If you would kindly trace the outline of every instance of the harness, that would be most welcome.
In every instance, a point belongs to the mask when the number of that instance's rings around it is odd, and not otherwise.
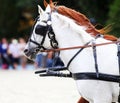
[[[87,42],[84,46],[84,47],[90,45],[88,44],[92,42],[92,46],[91,44],[93,50],[93,54],[95,65],[94,63],[95,67],[95,71],[97,72],[89,72],[75,73],[65,74],[58,71],[60,71],[68,69],[70,65],[75,58],[76,57],[84,50],[84,48],[80,48],[78,52],[71,58],[67,65],[67,67],[60,68],[56,68],[52,67],[54,68],[49,68],[46,70],[41,71],[37,71],[35,72],[36,74],[40,73],[40,77],[41,76],[50,76],[65,77],[71,77],[75,79],[73,80],[100,80],[104,81],[113,82],[119,83],[119,88],[120,86],[120,75],[114,75],[107,74],[101,73],[99,71],[97,59],[97,55],[95,41],[89,41],[91,42]],[[118,48],[118,52],[117,54],[118,58],[119,70],[119,74],[120,74],[120,42],[116,42],[118,43],[116,44]],[[120,103],[120,92],[119,90],[118,103]],[[97,38],[96,39],[101,36],[99,35],[95,37]],[[46,74],[41,74],[42,73],[43,73],[46,72]]]
[[[104,44],[96,44],[95,41],[97,38],[101,37],[101,35],[97,35],[95,38],[95,40],[92,40],[88,42],[83,46],[80,47],[82,48],[78,47],[80,48],[69,61],[66,67],[59,68],[55,68],[53,64],[53,67],[51,68],[47,68],[49,69],[42,71],[44,70],[34,72],[37,73],[35,74],[46,72],[46,74],[39,74],[42,76],[51,76],[66,77],[72,77],[76,80],[83,80],[87,79],[92,80],[101,80],[105,81],[116,82],[120,83],[120,76],[118,75],[112,75],[101,73],[100,74],[97,60],[97,53],[96,46],[98,46],[107,45],[103,43]],[[89,72],[76,73],[64,74],[59,72],[59,71],[68,70],[69,67],[72,62],[78,55],[79,54],[86,48],[89,48],[87,47],[92,47],[93,51],[93,53],[95,69],[96,72],[91,72],[87,73]],[[117,52],[118,57],[119,69],[120,72],[120,43],[119,41],[117,42],[111,42],[107,44],[112,44],[116,43],[118,48],[118,54]],[[53,31],[52,30],[52,34],[51,32],[47,32],[50,33],[47,35],[51,35],[52,35],[52,36],[53,38],[50,37],[50,36],[49,37],[50,41],[57,45],[58,46],[58,42],[56,44],[56,38],[54,41],[55,35]],[[59,48],[60,47],[56,47],[55,45],[55,48],[52,44],[52,47],[55,49],[47,50],[43,50],[40,52],[46,52],[53,51],[57,53],[58,53],[58,57],[59,55],[58,50],[59,51],[60,51]],[[93,43],[90,45],[88,44]],[[65,48],[62,49],[65,50]],[[72,49],[71,47],[70,49]],[[74,49],[76,49],[75,47]],[[67,48],[66,49],[67,51]]]
[[[75,54],[69,61],[67,65],[67,67],[57,68],[49,68],[45,70],[36,71],[35,73],[37,74],[40,73],[40,76],[51,76],[66,77],[71,77],[75,79],[76,80],[99,80],[113,82],[119,83],[120,86],[120,75],[113,75],[101,73],[100,74],[98,64],[97,57],[96,46],[106,45],[105,43],[99,45],[94,42],[97,38],[101,37],[101,35],[97,35],[95,39],[95,40],[94,40],[87,42],[84,46],[79,49],[77,53],[75,53]],[[93,51],[93,55],[95,64],[94,63],[95,67],[95,72],[89,72],[75,73],[65,74],[58,71],[67,70],[72,62],[78,55],[79,54],[85,49],[83,48],[87,48],[88,47],[92,47]],[[44,49],[43,52],[48,52],[53,50],[55,53],[56,51],[60,51],[59,47],[58,48],[58,43],[55,37],[55,35],[52,29],[51,24],[48,24],[48,29],[46,34],[43,38],[43,39],[40,45],[34,41],[33,40],[29,40],[32,42],[38,45],[39,48],[42,49],[40,48]],[[52,50],[47,50],[42,46],[44,42],[45,38],[48,33],[49,40],[50,38],[50,43],[53,48]],[[118,54],[117,52],[119,67],[119,74],[120,72],[120,41],[116,42],[115,42],[118,48]],[[51,21],[51,17],[49,14],[49,17],[48,21]],[[119,94],[118,101],[120,103],[120,96]],[[110,42],[112,43],[107,43],[110,44],[114,44],[114,42]],[[58,57],[59,55],[60,52],[58,53]],[[46,74],[41,74],[41,73],[45,73]],[[90,45],[88,44],[93,43]]]

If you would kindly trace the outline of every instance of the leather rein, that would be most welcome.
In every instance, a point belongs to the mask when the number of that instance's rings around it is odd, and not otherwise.
[[[50,49],[42,50],[39,52],[48,52],[52,51],[55,52],[67,50],[77,49],[82,48],[86,48],[96,46],[101,46],[111,44],[115,44],[120,43],[120,41],[111,41],[109,42],[96,44],[85,45],[81,46],[68,47],[64,48]]]

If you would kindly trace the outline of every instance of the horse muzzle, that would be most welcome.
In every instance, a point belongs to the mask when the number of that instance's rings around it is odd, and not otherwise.
[[[36,52],[32,50],[26,49],[24,51],[25,56],[29,59],[34,61],[36,57],[37,51]]]

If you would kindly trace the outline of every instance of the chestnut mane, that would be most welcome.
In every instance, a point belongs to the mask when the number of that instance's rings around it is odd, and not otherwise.
[[[110,28],[106,29],[105,30],[106,27],[102,29],[99,30],[95,28],[96,27],[92,25],[90,21],[86,16],[81,13],[74,10],[66,7],[64,6],[54,6],[54,5],[51,1],[50,5],[53,11],[54,10],[58,10],[56,11],[62,15],[66,16],[74,20],[78,25],[83,26],[86,28],[86,32],[92,35],[93,36],[95,36],[99,34],[103,34],[105,39],[112,40],[112,41],[116,41],[118,39],[116,37],[111,35],[108,35],[106,34],[110,31],[108,29]]]

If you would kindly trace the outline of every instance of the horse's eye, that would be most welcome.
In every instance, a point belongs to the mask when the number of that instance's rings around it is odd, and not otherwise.
[[[37,25],[35,29],[35,33],[38,35],[44,36],[45,34],[46,36],[47,30],[47,26]]]

